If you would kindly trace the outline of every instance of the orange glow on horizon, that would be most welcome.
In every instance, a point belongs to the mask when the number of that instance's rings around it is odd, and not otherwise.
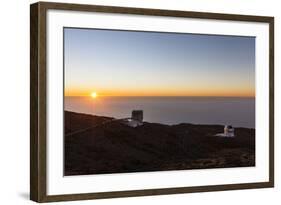
[[[154,97],[161,96],[188,96],[193,97],[191,96],[198,97],[255,97],[255,91],[254,91],[250,89],[236,90],[226,91],[222,89],[220,90],[191,90],[187,91],[183,90],[152,90],[154,89],[148,90],[103,90],[105,91],[99,93],[81,89],[82,90],[67,90],[66,88],[65,92],[65,96],[89,96],[89,95],[93,98],[95,98],[105,96],[138,96],[156,96]]]

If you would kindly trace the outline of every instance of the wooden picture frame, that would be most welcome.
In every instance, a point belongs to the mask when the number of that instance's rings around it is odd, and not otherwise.
[[[105,198],[126,197],[171,194],[202,192],[230,190],[274,187],[274,17],[226,14],[165,10],[102,6],[90,5],[55,3],[41,2],[30,5],[30,104],[30,195],[30,199],[37,202],[46,202],[76,200],[97,199]],[[47,182],[47,124],[46,118],[47,114],[47,82],[46,77],[48,72],[46,64],[47,48],[47,10],[77,11],[84,12],[96,12],[105,13],[139,15],[165,17],[171,17],[218,20],[245,22],[251,22],[264,23],[269,25],[269,107],[269,132],[267,137],[269,137],[269,180],[261,182],[214,185],[149,189],[137,190],[117,191],[86,193],[63,194],[57,195],[48,195],[47,190],[48,183]]]

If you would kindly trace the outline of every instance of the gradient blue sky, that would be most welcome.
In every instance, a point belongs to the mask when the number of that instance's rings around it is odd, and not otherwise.
[[[68,96],[90,95],[90,93],[96,91],[99,95],[122,96],[255,96],[255,37],[249,37],[187,34],[130,31],[125,31],[90,29],[64,28],[65,82],[65,94]]]

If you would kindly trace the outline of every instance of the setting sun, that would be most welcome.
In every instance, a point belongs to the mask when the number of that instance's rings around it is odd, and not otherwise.
[[[96,98],[98,96],[96,92],[92,92],[94,93],[91,93],[91,97],[94,98]]]

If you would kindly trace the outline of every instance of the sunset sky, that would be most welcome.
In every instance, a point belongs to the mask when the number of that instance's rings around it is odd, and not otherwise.
[[[78,29],[64,28],[65,82],[65,96],[90,96],[94,91],[100,96],[230,96],[251,97],[255,96],[255,37],[244,37],[205,35],[183,34],[151,32],[116,31],[110,30],[86,29]]]

